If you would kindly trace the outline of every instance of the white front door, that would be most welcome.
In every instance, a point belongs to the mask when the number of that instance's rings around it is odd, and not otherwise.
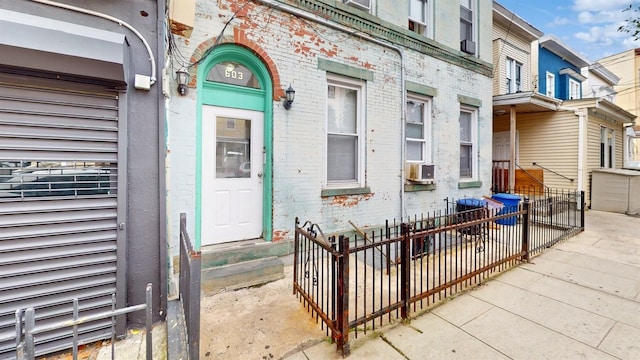
[[[263,113],[261,112],[211,106],[203,106],[202,117],[202,192],[201,245],[208,245],[241,240],[258,238],[262,236],[263,194]]]

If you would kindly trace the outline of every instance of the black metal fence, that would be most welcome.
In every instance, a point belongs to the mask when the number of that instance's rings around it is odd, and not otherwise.
[[[555,243],[584,229],[584,194],[573,191],[548,192],[532,199],[528,196],[517,206],[493,207],[485,202],[478,202],[479,206],[459,207],[460,202],[448,202],[446,209],[399,222],[387,222],[383,227],[347,236],[324,236],[317,225],[309,222],[302,224],[296,219],[295,236],[293,292],[333,339],[345,357],[349,354],[349,335],[352,328],[355,336],[399,319],[405,319],[456,293],[477,285],[494,275],[516,265]]]
[[[187,219],[185,213],[180,213],[180,257],[179,286],[180,298],[185,320],[189,359],[199,359],[200,335],[200,304],[201,282],[201,251],[194,251],[187,229]]]

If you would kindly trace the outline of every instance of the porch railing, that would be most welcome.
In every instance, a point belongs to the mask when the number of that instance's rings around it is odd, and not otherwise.
[[[457,212],[446,210],[398,222],[387,222],[384,227],[366,232],[364,236],[356,233],[351,236],[324,236],[317,225],[309,222],[302,224],[296,218],[295,235],[293,292],[336,343],[343,356],[350,354],[349,337],[352,329],[355,337],[359,334],[426,310],[434,304],[456,293],[478,285],[490,277],[538,254],[545,248],[583,229],[584,193],[566,191],[543,198],[528,199],[515,207],[500,210],[483,207]],[[554,209],[548,214],[550,204]]]

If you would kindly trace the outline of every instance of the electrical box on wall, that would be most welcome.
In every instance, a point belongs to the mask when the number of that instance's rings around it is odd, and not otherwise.
[[[195,20],[195,4],[196,0],[171,0],[169,7],[169,20],[171,31],[174,34],[189,38],[192,32]]]

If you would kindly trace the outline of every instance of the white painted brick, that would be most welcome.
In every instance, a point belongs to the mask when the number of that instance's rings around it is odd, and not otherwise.
[[[400,56],[394,51],[318,24],[301,26],[301,21],[278,11],[251,4],[248,18],[260,26],[246,30],[247,37],[260,45],[277,66],[283,90],[290,84],[296,89],[296,99],[291,110],[284,110],[281,101],[273,101],[273,229],[292,232],[295,216],[320,224],[325,232],[350,229],[347,219],[361,226],[380,225],[385,219],[443,208],[446,197],[478,196],[488,194],[490,184],[492,119],[491,114],[492,79],[413,51],[406,50],[406,80],[437,88],[438,94],[433,100],[433,156],[436,167],[437,190],[405,194],[404,209],[400,208],[401,111]],[[317,66],[317,58],[328,58],[333,61],[357,67],[372,63],[374,79],[366,84],[366,160],[367,182],[374,194],[366,200],[360,200],[357,206],[333,205],[334,198],[321,198],[320,193],[325,182],[326,122],[326,73]],[[168,121],[167,186],[168,240],[171,253],[177,251],[179,212],[187,212],[189,221],[189,232],[195,237],[196,99],[198,95],[196,89],[190,89],[187,97],[174,96],[169,103]],[[458,190],[459,129],[458,124],[459,105],[458,94],[482,100],[479,117],[480,178],[483,188]],[[195,27],[190,39],[176,38],[181,53],[188,58],[201,43],[219,35],[232,13],[228,8],[229,1],[210,1],[198,0]],[[236,18],[223,34],[232,37],[234,27],[247,21]],[[457,22],[450,20],[449,33],[459,31]],[[292,35],[297,30],[307,30],[302,38]],[[327,57],[326,51],[337,50],[335,56]],[[486,1],[487,13],[491,11],[491,3]],[[490,26],[487,30],[486,39],[491,39]]]

